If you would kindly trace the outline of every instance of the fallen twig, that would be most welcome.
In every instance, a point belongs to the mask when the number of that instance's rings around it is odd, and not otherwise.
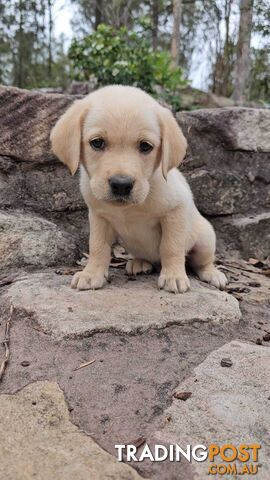
[[[125,261],[118,260],[120,261],[117,260],[119,259],[112,258],[110,264],[111,267],[116,268],[123,268],[125,267],[127,262]]]
[[[11,305],[9,314],[5,327],[5,333],[4,338],[3,345],[5,349],[4,359],[2,361],[0,365],[0,381],[2,380],[6,367],[10,357],[10,353],[9,342],[10,341],[9,337],[10,325],[13,314],[14,309],[13,305]]]
[[[82,268],[76,267],[70,267],[72,268],[61,269],[57,269],[55,270],[55,274],[60,275],[72,275],[77,272],[82,270]]]
[[[131,442],[129,442],[129,444],[134,445],[137,449],[141,446],[146,443],[146,438],[144,437],[138,437],[138,438]]]
[[[227,271],[236,275],[238,273],[236,272],[235,271],[231,269],[226,267],[226,266],[221,265],[217,268],[219,269]]]
[[[227,265],[239,270],[252,273],[259,274],[263,274],[263,271],[259,270],[261,269],[252,270],[239,265],[234,264],[230,263],[227,263],[226,261],[226,267]]]
[[[74,369],[74,371],[76,371],[80,369],[90,365],[94,363],[97,360],[95,359],[92,360],[81,364],[79,366]]]

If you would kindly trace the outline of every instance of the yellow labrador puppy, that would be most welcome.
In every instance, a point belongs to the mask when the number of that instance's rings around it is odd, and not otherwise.
[[[133,257],[127,264],[127,273],[131,275],[143,272],[150,272],[154,263],[161,263],[161,271],[157,286],[170,292],[184,292],[189,289],[190,283],[185,270],[185,258],[188,253],[193,268],[200,279],[222,289],[226,286],[226,276],[214,267],[215,245],[215,234],[211,225],[199,213],[194,203],[191,191],[185,179],[177,168],[185,156],[187,143],[176,121],[170,111],[162,106],[150,96],[138,88],[117,85],[103,88],[74,103],[58,121],[52,131],[51,136],[52,147],[54,152],[62,162],[68,166],[73,175],[80,165],[81,175],[81,191],[89,210],[90,232],[90,253],[88,263],[82,272],[77,272],[72,281],[72,287],[80,290],[101,288],[106,282],[110,261],[112,243],[119,237]]]

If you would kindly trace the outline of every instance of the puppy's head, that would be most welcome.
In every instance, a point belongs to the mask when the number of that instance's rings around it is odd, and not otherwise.
[[[91,190],[93,194],[97,199],[121,205],[136,204],[143,203],[150,191],[150,180],[156,169],[160,167],[165,180],[169,170],[179,165],[184,157],[186,150],[186,141],[176,121],[170,111],[162,107],[151,97],[141,90],[133,87],[117,86],[110,86],[99,90],[74,103],[58,121],[50,134],[53,150],[60,160],[68,166],[73,175],[81,162],[88,173]]]

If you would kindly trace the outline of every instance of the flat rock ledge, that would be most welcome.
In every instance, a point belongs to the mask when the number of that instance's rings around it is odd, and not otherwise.
[[[29,316],[39,329],[57,339],[90,336],[95,333],[108,331],[129,334],[141,333],[151,328],[162,328],[172,325],[180,325],[204,322],[219,324],[227,322],[238,324],[241,314],[237,300],[233,296],[202,283],[195,279],[191,279],[191,292],[176,295],[166,292],[157,290],[157,275],[138,276],[135,281],[129,281],[123,270],[119,270],[112,274],[111,283],[105,286],[102,290],[92,291],[80,291],[72,290],[70,286],[71,276],[59,276],[53,271],[32,274],[13,284],[2,298],[6,305],[12,303],[15,309],[24,315]]]
[[[119,462],[101,448],[89,437],[70,422],[68,408],[65,402],[64,396],[57,384],[45,381],[31,384],[15,395],[0,395],[0,437],[5,440],[0,443],[0,477],[9,480],[29,480],[34,478],[38,480],[56,479],[61,480],[84,480],[88,479],[103,480],[137,480],[141,478],[131,467]]]
[[[270,476],[270,446],[269,442],[270,430],[270,348],[236,341],[232,341],[209,355],[204,362],[194,369],[194,375],[179,385],[176,392],[190,392],[191,396],[186,401],[174,399],[170,408],[166,410],[165,416],[170,419],[163,429],[155,433],[155,443],[177,444],[181,446],[202,444],[208,446],[213,443],[218,445],[231,444],[237,447],[241,444],[260,444],[261,448],[258,455],[259,471],[254,477],[260,480],[268,480]],[[209,461],[201,462],[192,463],[195,470],[195,478],[201,480],[212,477],[208,475]],[[233,362],[231,367],[221,367],[221,359],[229,359]],[[216,464],[224,463],[220,457],[216,457]],[[239,469],[244,464],[238,464]],[[250,460],[247,464],[255,463]]]

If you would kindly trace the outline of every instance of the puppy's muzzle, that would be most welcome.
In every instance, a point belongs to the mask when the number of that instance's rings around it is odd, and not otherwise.
[[[133,188],[135,182],[133,178],[128,176],[121,175],[117,175],[109,178],[109,183],[112,194],[116,197],[120,197],[124,198],[129,196]]]

